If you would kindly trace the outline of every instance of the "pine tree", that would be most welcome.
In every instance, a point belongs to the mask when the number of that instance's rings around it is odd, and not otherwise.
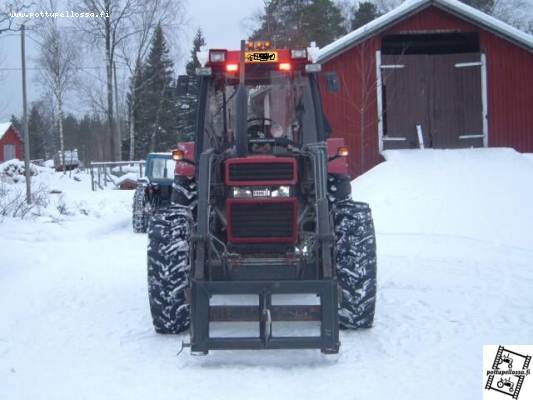
[[[189,77],[188,94],[179,97],[177,105],[178,109],[178,141],[189,141],[194,140],[194,136],[196,123],[196,108],[199,89],[199,83],[195,73],[195,69],[200,66],[196,54],[206,43],[201,29],[198,29],[193,41],[193,44],[191,52],[191,58],[186,65],[186,73]]]
[[[22,123],[15,115],[11,115],[10,121],[13,126],[22,134],[23,130],[22,129]]]
[[[134,158],[145,158],[148,151],[149,143],[149,136],[147,132],[147,128],[144,123],[143,114],[144,114],[143,109],[145,103],[143,95],[143,91],[147,83],[143,79],[143,75],[144,65],[142,65],[136,69],[135,74],[130,78],[129,91],[127,96],[128,108],[131,114],[130,116],[134,123]],[[130,134],[125,143],[124,147],[129,149],[130,145]]]
[[[77,149],[77,145],[79,142],[79,129],[78,122],[75,116],[69,113],[63,119],[63,123],[65,139],[65,150],[72,150]]]
[[[148,152],[157,151],[165,151],[175,147],[177,141],[176,118],[176,102],[173,66],[162,28],[159,24],[155,30],[149,54],[141,75],[135,78],[141,80],[137,86],[138,97],[136,117],[136,141],[139,145],[139,153],[136,157],[145,157]]]
[[[380,16],[379,10],[375,4],[369,1],[361,2],[358,6],[354,11],[353,16],[351,20],[351,29],[354,30],[370,22]]]
[[[344,21],[340,10],[332,0],[267,0],[262,14],[257,22],[259,26],[252,34],[250,38],[269,40],[277,47],[284,47],[295,48],[308,46],[311,41],[315,41],[320,46],[324,46],[345,33],[343,25]]]
[[[38,104],[34,103],[33,102],[30,112],[28,120],[29,133],[30,155],[30,159],[44,159],[45,155],[44,142],[46,134],[46,127],[42,116],[41,115]]]
[[[346,33],[343,25],[344,21],[340,10],[332,0],[313,0],[308,6],[304,8],[302,16],[303,21],[302,26],[306,34],[304,38],[305,43],[302,43],[303,46],[308,46],[311,41],[315,41],[320,48],[332,42],[339,37]]]

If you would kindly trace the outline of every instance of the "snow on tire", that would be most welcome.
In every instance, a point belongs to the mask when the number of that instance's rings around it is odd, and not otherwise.
[[[184,332],[190,325],[190,308],[185,295],[189,282],[190,265],[189,258],[189,245],[191,218],[189,209],[177,206],[155,210],[149,222],[148,233],[149,244],[148,249],[148,285],[150,306],[155,332],[167,334]]]
[[[335,204],[334,213],[336,244],[336,265],[338,281],[342,291],[341,302],[339,309],[339,318],[340,326],[347,329],[368,328],[372,326],[374,317],[376,296],[376,279],[377,267],[375,234],[371,211],[368,204],[345,200]]]
[[[145,191],[146,187],[143,185],[138,185],[135,191],[133,199],[132,217],[132,221],[133,231],[136,233],[145,233],[147,228],[147,215],[145,209]]]

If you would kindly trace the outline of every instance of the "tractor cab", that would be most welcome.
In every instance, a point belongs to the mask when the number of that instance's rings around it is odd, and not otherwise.
[[[200,97],[205,99],[205,104],[200,104],[200,111],[203,115],[199,123],[205,134],[197,149],[200,153],[208,140],[211,145],[215,139],[217,151],[230,152],[235,149],[240,156],[259,154],[273,154],[290,153],[292,148],[300,148],[306,144],[325,140],[323,116],[317,114],[320,108],[317,74],[320,70],[320,66],[309,61],[307,49],[290,50],[286,49],[272,50],[268,41],[248,42],[244,51],[218,50],[211,50],[199,54],[199,58],[206,64],[197,71],[205,78]]]

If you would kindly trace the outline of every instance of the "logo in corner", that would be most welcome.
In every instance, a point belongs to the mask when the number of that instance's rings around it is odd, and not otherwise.
[[[485,385],[483,400],[507,399],[511,398],[517,400],[522,397],[525,399],[533,394],[533,378],[528,377],[531,373],[529,368],[533,351],[533,346],[515,345],[509,345],[503,346],[483,346],[483,361],[485,373],[484,381]]]

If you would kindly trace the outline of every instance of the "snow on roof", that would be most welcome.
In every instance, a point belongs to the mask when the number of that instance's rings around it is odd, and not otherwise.
[[[340,38],[321,49],[317,62],[324,62],[335,56],[339,53],[348,49],[354,46],[368,37],[382,30],[396,22],[422,9],[432,5],[442,9],[465,19],[490,31],[492,31],[517,44],[527,49],[528,51],[533,52],[533,36],[528,34],[474,8],[457,0],[407,0],[398,7]]]
[[[12,125],[11,122],[2,122],[4,123],[0,123],[0,140],[2,139],[4,135],[11,126]]]

